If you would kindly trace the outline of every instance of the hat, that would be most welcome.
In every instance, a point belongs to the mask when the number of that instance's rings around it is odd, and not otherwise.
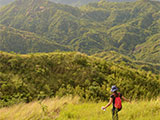
[[[119,89],[115,86],[117,85],[113,85],[111,89],[111,92],[114,92],[118,90]]]

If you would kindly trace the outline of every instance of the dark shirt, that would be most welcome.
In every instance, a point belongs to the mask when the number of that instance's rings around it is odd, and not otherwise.
[[[111,96],[111,97],[113,100],[113,109],[115,109],[115,105],[114,107],[115,101],[115,97],[113,93]],[[122,94],[121,93],[117,93],[120,94],[120,98],[122,99]]]

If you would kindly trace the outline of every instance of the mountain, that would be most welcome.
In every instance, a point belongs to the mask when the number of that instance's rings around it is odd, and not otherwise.
[[[60,44],[73,46],[75,51],[75,47],[78,50],[80,48],[79,46],[85,47],[83,45],[84,41],[81,40],[76,43],[77,39],[81,39],[81,35],[85,34],[85,31],[88,31],[88,26],[87,26],[89,22],[88,20],[83,18],[79,19],[82,15],[81,10],[77,8],[70,7],[65,5],[61,5],[42,0],[27,0],[29,1],[24,0],[20,0],[2,9],[0,13],[0,23],[4,25],[14,27],[14,28],[22,30],[36,33],[42,35],[46,37],[51,41],[54,41]],[[93,43],[93,48],[91,47],[95,51],[101,47],[103,45],[96,45],[97,42],[94,40],[93,42],[87,41],[85,42],[92,43]],[[82,48],[86,51],[87,51],[88,48]],[[86,39],[85,35],[82,39]],[[12,10],[10,12],[10,8],[11,6]]]
[[[90,55],[105,51],[115,51],[121,54],[124,54],[145,62],[160,63],[159,45],[159,41],[158,37],[160,29],[159,20],[160,22],[160,2],[156,1],[144,0],[140,0],[136,2],[109,2],[101,1],[97,3],[91,3],[85,6],[79,8],[66,5],[57,4],[46,0],[18,0],[13,3],[0,9],[0,24],[5,26],[24,31],[31,32],[39,36],[43,36],[47,40],[63,46],[69,46],[71,50],[89,54]],[[152,53],[152,59],[149,58]]]

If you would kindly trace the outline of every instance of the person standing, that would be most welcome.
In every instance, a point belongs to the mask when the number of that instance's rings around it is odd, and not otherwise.
[[[121,93],[117,92],[118,90],[118,89],[114,84],[111,89],[112,94],[108,103],[106,106],[102,106],[103,111],[104,110],[108,107],[113,103],[112,114],[112,119],[114,120],[118,120],[118,112],[122,109],[122,105],[121,100],[128,101],[126,102],[131,102],[131,101],[125,98]]]

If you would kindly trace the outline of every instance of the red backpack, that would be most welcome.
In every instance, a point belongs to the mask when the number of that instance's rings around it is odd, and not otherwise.
[[[120,93],[117,94],[119,95],[115,97],[115,103],[114,104],[115,108],[120,109],[121,109],[122,105],[121,98],[120,97]]]

